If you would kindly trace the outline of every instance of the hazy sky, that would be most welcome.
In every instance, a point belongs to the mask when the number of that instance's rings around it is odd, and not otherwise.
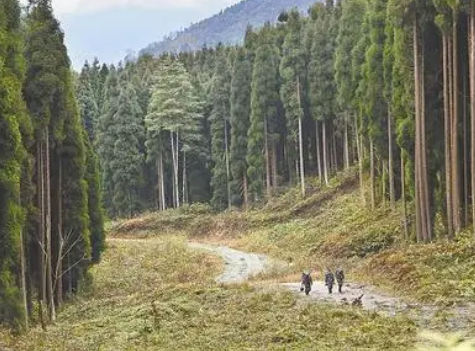
[[[117,62],[126,56],[127,50],[138,51],[151,42],[158,41],[170,32],[185,28],[192,22],[197,22],[216,13],[239,0],[52,0],[53,7],[65,33],[70,56],[75,68],[79,68],[86,59],[90,60],[96,55],[101,62]]]

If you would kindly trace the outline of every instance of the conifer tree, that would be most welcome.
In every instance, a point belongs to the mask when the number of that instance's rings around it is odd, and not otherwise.
[[[303,141],[303,124],[304,114],[302,100],[305,68],[305,64],[302,47],[302,40],[301,36],[302,30],[300,17],[298,11],[293,11],[288,14],[287,31],[283,45],[283,54],[280,66],[280,74],[282,78],[281,95],[285,110],[287,122],[288,145],[290,157],[289,164],[295,164],[298,171],[299,178],[302,196],[305,196],[305,171]],[[293,172],[293,167],[289,171]]]
[[[117,138],[115,116],[118,109],[118,100],[120,92],[120,88],[117,71],[112,65],[105,84],[104,95],[105,99],[103,108],[99,119],[97,140],[99,160],[102,173],[101,178],[104,200],[104,206],[110,216],[115,216],[114,208],[112,202],[115,187],[111,165],[114,158],[114,149]]]
[[[250,126],[248,134],[247,160],[248,166],[247,174],[249,179],[249,193],[252,194],[254,202],[262,196],[264,176],[266,180],[267,193],[270,194],[270,189],[272,176],[269,147],[271,134],[277,117],[279,100],[279,69],[278,50],[271,36],[269,24],[260,33],[260,41],[255,56],[251,87],[251,109]],[[273,169],[274,176],[277,172],[277,169]]]
[[[230,143],[231,139],[229,126],[230,114],[230,85],[231,77],[228,59],[225,48],[218,48],[216,55],[216,64],[210,94],[210,98],[212,109],[210,117],[210,121],[212,146],[212,158],[213,164],[211,185],[213,193],[212,204],[217,208],[221,209],[231,207],[231,195],[230,191],[231,181],[231,176],[229,154]]]
[[[248,204],[248,191],[247,168],[246,156],[247,154],[247,135],[250,123],[251,103],[251,91],[252,65],[250,59],[250,53],[244,49],[240,49],[235,60],[233,70],[231,84],[231,147],[230,156],[231,170],[233,179],[232,188],[232,196],[233,204],[240,205],[244,200],[244,204]]]
[[[117,105],[117,111],[114,117],[114,124],[115,134],[117,138],[114,144],[113,157],[110,164],[114,189],[112,201],[114,207],[114,211],[118,216],[129,217],[139,212],[141,208],[141,202],[139,197],[142,180],[142,169],[144,160],[144,156],[141,152],[140,140],[144,137],[144,131],[141,119],[141,110],[138,104],[136,93],[131,83],[126,83],[121,89]]]
[[[22,325],[27,327],[28,321],[26,305],[25,266],[23,231],[24,227],[25,211],[21,203],[20,194],[22,164],[26,154],[21,133],[21,126],[22,120],[26,119],[24,102],[21,93],[22,81],[24,77],[24,62],[21,55],[22,41],[20,34],[20,9],[17,0],[5,0],[0,2],[0,147],[0,290],[0,320],[15,327]]]

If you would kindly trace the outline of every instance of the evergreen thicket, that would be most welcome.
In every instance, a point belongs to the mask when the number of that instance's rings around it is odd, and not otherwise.
[[[452,238],[465,228],[472,227],[475,198],[475,163],[474,58],[473,1],[389,0],[327,0],[313,4],[305,17],[295,10],[280,14],[277,24],[267,24],[258,30],[247,29],[243,47],[204,48],[193,53],[167,54],[154,58],[146,56],[124,68],[129,73],[128,80],[144,93],[142,103],[155,111],[165,113],[146,97],[156,95],[158,88],[150,84],[144,88],[142,79],[137,80],[137,72],[149,72],[149,76],[169,74],[158,68],[165,62],[178,62],[184,67],[195,90],[195,96],[202,109],[198,132],[203,156],[196,165],[185,164],[182,147],[165,133],[160,133],[163,153],[158,168],[154,151],[147,145],[147,157],[162,175],[157,183],[156,172],[144,167],[144,187],[171,194],[160,199],[143,199],[145,208],[168,208],[182,205],[176,199],[190,199],[189,203],[209,202],[217,209],[249,206],[252,202],[267,201],[280,192],[282,186],[299,184],[303,197],[310,188],[309,176],[317,176],[321,184],[329,184],[331,175],[355,166],[359,175],[362,200],[371,208],[383,205],[403,212],[405,236],[424,243],[445,237]],[[101,160],[105,192],[111,178],[107,176],[107,161],[105,157]],[[104,105],[117,105],[117,97],[105,95]],[[98,137],[95,141],[101,149],[106,147],[107,139]],[[170,97],[169,103],[181,107],[180,96]],[[202,189],[200,199],[190,196],[190,190]],[[169,87],[180,79],[170,76]]]
[[[63,301],[79,289],[92,262],[99,262],[104,246],[104,236],[100,185],[98,181],[97,159],[88,142],[88,135],[93,138],[92,130],[97,110],[94,96],[77,98],[72,74],[62,31],[52,12],[51,2],[47,0],[30,1],[24,21],[18,0],[0,0],[0,320],[16,329],[28,328],[31,323],[41,322],[44,327],[56,319],[56,311]],[[82,86],[92,89],[83,79]]]

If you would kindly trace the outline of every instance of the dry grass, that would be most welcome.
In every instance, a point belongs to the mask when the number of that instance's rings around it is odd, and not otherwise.
[[[61,311],[58,322],[46,332],[36,329],[24,336],[15,339],[0,333],[0,340],[13,350],[66,350],[70,351],[89,350],[320,350],[407,350],[415,340],[416,330],[412,322],[402,316],[395,318],[386,318],[354,308],[320,304],[301,304],[293,293],[284,291],[267,291],[247,285],[225,286],[214,283],[213,279],[221,268],[220,262],[211,256],[195,251],[189,251],[183,237],[164,237],[146,240],[111,240],[103,262],[92,271],[94,282],[91,288]]]

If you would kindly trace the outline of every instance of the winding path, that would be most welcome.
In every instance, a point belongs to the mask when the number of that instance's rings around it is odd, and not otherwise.
[[[279,284],[276,288],[285,288],[311,300],[325,301],[343,304],[350,303],[363,294],[362,302],[363,308],[368,310],[387,311],[390,315],[403,310],[407,309],[407,305],[398,299],[378,293],[371,287],[359,284],[346,283],[341,294],[337,292],[330,295],[327,290],[323,282],[318,280],[314,282],[309,298],[299,292],[300,285],[299,282]],[[190,247],[211,252],[222,257],[225,263],[225,268],[223,273],[215,279],[220,283],[242,283],[254,275],[265,271],[270,266],[271,261],[267,256],[244,252],[221,246],[217,246],[199,243],[190,243]]]

